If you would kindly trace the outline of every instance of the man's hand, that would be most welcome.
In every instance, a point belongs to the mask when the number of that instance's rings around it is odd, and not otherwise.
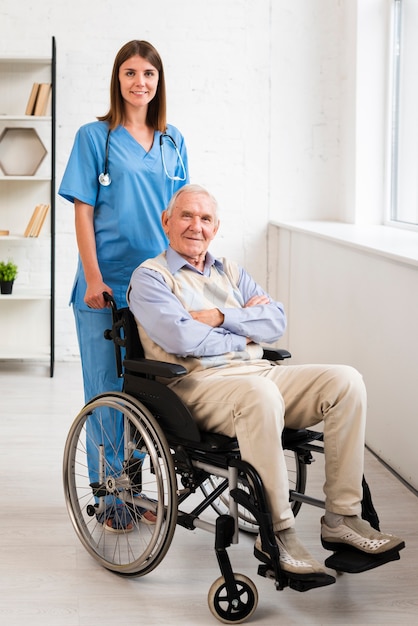
[[[208,325],[212,327],[218,327],[222,325],[224,321],[224,316],[219,309],[215,308],[211,309],[198,311],[191,311],[189,312],[193,319],[200,322]],[[268,296],[262,295],[258,295],[250,298],[244,306],[244,308],[258,305],[262,304],[269,304],[270,300]],[[247,342],[248,344],[251,340],[247,338]]]
[[[208,325],[212,327],[217,327],[221,326],[224,320],[224,315],[216,308],[213,309],[197,311],[191,311],[189,312],[193,319],[200,322]]]
[[[244,308],[260,305],[269,304],[270,300],[268,296],[262,295],[258,295],[260,296],[254,296],[250,298],[244,306]],[[248,344],[252,342],[251,338],[246,337],[246,343]]]
[[[244,308],[259,305],[269,304],[270,302],[270,298],[265,295],[261,295],[257,296],[254,296],[250,298],[244,306]]]

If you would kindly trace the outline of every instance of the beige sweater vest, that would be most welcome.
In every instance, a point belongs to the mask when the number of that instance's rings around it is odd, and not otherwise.
[[[224,272],[214,265],[211,266],[209,277],[185,268],[180,269],[174,276],[167,266],[165,251],[157,257],[144,262],[141,266],[159,272],[172,292],[180,301],[187,311],[217,308],[226,308],[243,307],[244,303],[237,285],[239,278],[239,269],[236,263],[224,259],[220,259],[223,264]],[[180,364],[190,373],[209,368],[228,366],[235,363],[262,358],[263,348],[258,344],[252,343],[247,345],[244,351],[234,352],[197,358],[198,357],[169,354],[149,337],[137,319],[139,334],[146,358]],[[156,328],[165,322],[161,319],[155,318]]]

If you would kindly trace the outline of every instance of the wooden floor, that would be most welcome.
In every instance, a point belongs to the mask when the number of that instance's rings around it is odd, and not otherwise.
[[[0,512],[0,622],[6,626],[112,626],[125,624],[147,626],[161,625],[204,626],[220,623],[211,614],[207,605],[207,595],[210,585],[220,575],[213,547],[213,535],[202,530],[188,531],[179,527],[167,556],[153,572],[143,578],[123,579],[101,568],[87,553],[78,540],[69,521],[64,502],[61,475],[62,456],[66,434],[72,421],[82,404],[82,391],[79,365],[58,363],[54,379],[49,379],[45,368],[26,368],[21,365],[0,364],[0,473],[2,500]],[[250,576],[259,591],[259,603],[255,615],[245,623],[268,626],[309,625],[418,624],[418,498],[405,487],[370,454],[366,452],[366,474],[381,521],[382,529],[403,536],[407,545],[400,560],[364,574],[338,576],[336,585],[303,593],[287,589],[276,592],[273,582],[257,576],[257,562],[252,555],[253,537],[245,534],[229,551],[234,570]],[[323,561],[328,555],[319,542],[319,520],[322,510],[304,505],[297,519],[297,529],[305,544],[318,559]],[[310,491],[317,496],[322,478],[321,460],[309,468]]]

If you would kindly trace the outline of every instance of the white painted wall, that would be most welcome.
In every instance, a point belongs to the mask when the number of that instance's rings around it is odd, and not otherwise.
[[[417,407],[418,403],[417,373],[418,369],[418,265],[410,264],[365,249],[359,246],[348,245],[317,234],[271,225],[269,236],[276,254],[271,256],[270,291],[283,301],[289,317],[288,331],[280,343],[293,354],[292,363],[345,363],[356,367],[363,375],[368,392],[367,444],[410,484],[418,490],[418,464],[416,452],[418,433]]]
[[[350,3],[331,0],[317,0],[313,2],[272,2],[272,20],[271,133],[270,218],[275,219],[293,220],[302,219],[340,219],[343,213],[339,198],[342,180],[341,118],[343,87],[346,77],[342,68],[344,48],[345,5]]]

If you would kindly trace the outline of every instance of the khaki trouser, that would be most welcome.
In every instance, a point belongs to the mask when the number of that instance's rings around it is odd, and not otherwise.
[[[362,377],[354,368],[342,365],[275,366],[266,361],[256,361],[249,365],[238,364],[222,369],[215,368],[190,374],[170,385],[188,407],[202,430],[218,432],[238,439],[242,459],[250,463],[258,472],[263,482],[273,521],[274,530],[281,530],[295,525],[289,502],[289,486],[281,439],[282,427],[299,428],[309,427],[323,421],[325,460],[325,481],[324,488],[326,509],[331,512],[346,515],[359,514],[361,510],[366,402],[366,392]]]

